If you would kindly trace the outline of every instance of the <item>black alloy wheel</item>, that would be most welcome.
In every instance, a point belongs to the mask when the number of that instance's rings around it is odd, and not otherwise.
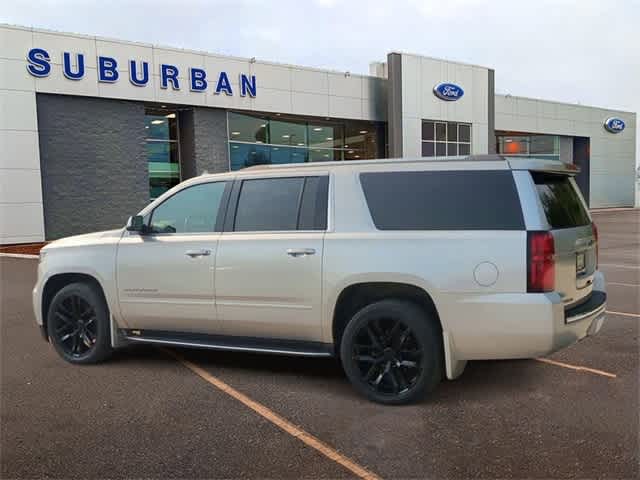
[[[105,359],[111,354],[109,315],[107,306],[101,293],[92,285],[84,283],[74,283],[64,287],[54,296],[49,307],[47,319],[47,330],[50,340],[61,357],[70,362],[79,364],[96,363]]]
[[[341,358],[346,373],[356,389],[375,402],[390,404],[403,404],[419,399],[436,385],[442,377],[442,343],[439,329],[420,307],[408,302],[397,300],[384,300],[367,306],[354,315],[344,332],[341,344]]]
[[[76,357],[80,357],[87,354],[95,345],[97,337],[96,310],[84,298],[76,294],[70,294],[62,299],[57,304],[53,313],[51,333],[57,343],[66,354]]]
[[[381,317],[383,318],[373,318],[367,323],[362,325],[356,335],[356,342],[353,343],[352,354],[364,382],[377,393],[399,395],[411,389],[416,383],[422,368],[423,351],[410,327],[406,325],[398,319]]]

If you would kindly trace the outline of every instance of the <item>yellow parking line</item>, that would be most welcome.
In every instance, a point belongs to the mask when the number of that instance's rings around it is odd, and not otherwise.
[[[237,400],[287,433],[301,441],[331,460],[339,464],[360,478],[366,480],[380,480],[380,477],[361,466],[312,435],[298,427],[265,406],[243,394],[197,365],[185,359],[174,351],[162,349],[194,373],[223,392]]]
[[[619,286],[632,287],[636,288],[640,287],[640,284],[623,283],[619,282],[609,282],[611,281],[607,282],[607,285],[614,285]]]
[[[640,314],[629,313],[623,312],[612,311],[606,310],[606,313],[608,313],[616,315],[626,316],[640,318]]]
[[[587,367],[578,366],[565,363],[545,358],[535,358],[535,360],[541,362],[550,364],[578,371],[582,371],[599,375],[611,378],[617,378],[616,374],[611,373],[600,370],[594,369]]]

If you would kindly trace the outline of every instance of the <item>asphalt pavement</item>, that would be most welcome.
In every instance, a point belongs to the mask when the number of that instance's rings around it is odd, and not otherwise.
[[[334,458],[340,454],[381,478],[639,478],[639,414],[640,210],[594,213],[600,234],[600,265],[608,280],[609,316],[600,334],[549,357],[554,365],[534,360],[470,362],[459,380],[443,382],[431,396],[415,406],[391,407],[373,404],[356,395],[335,360],[311,359],[176,349],[178,355],[247,398],[247,404],[187,368],[164,350],[139,346],[118,352],[111,362],[86,368],[67,365],[40,336],[31,309],[31,289],[35,281],[36,260],[0,258],[0,477],[5,478],[342,478],[356,475]],[[274,424],[271,414],[284,418],[331,449],[328,455]],[[249,401],[260,407],[248,408]]]

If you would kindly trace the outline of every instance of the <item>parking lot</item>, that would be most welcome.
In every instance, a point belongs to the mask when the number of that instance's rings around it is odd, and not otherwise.
[[[68,478],[128,477],[165,478],[342,478],[347,477],[424,478],[638,478],[639,418],[640,210],[621,210],[593,214],[600,231],[600,266],[608,280],[608,318],[600,334],[549,357],[552,363],[535,360],[470,362],[461,379],[443,382],[436,392],[419,404],[399,408],[373,404],[358,396],[346,380],[337,361],[266,356],[235,353],[139,347],[119,352],[110,363],[88,367],[73,367],[63,362],[40,336],[31,310],[31,290],[35,281],[36,259],[0,258],[1,410],[1,478],[63,477]]]

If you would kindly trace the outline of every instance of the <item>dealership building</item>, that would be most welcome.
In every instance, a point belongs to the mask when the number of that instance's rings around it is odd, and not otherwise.
[[[574,163],[582,170],[576,179],[591,207],[633,206],[635,199],[636,113],[497,94],[493,69],[393,51],[370,65],[370,75],[310,68],[82,35],[3,25],[0,35],[0,244],[34,242],[123,225],[128,215],[136,213],[151,200],[179,182],[195,175],[241,169],[252,165],[326,161],[349,161],[382,157],[435,159],[440,156],[497,153],[520,158],[534,156]]]

